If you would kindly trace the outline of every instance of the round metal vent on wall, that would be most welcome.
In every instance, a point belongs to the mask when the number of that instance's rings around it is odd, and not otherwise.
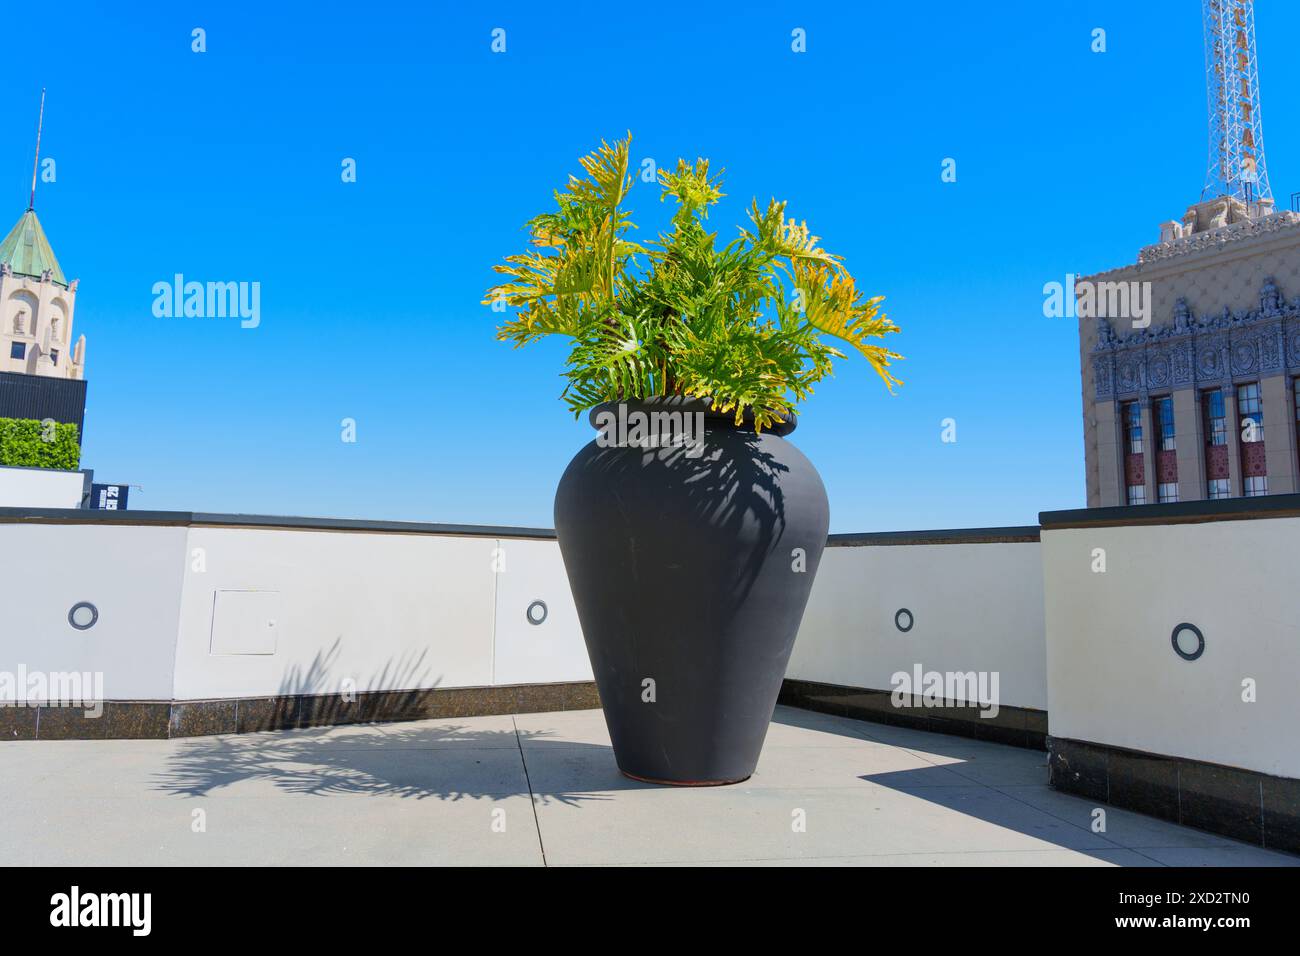
[[[1193,661],[1197,659],[1205,652],[1205,640],[1203,634],[1196,626],[1189,623],[1181,623],[1175,627],[1171,635],[1172,646],[1176,654],[1184,660]],[[1188,637],[1195,639],[1195,649],[1191,651],[1187,650]]]
[[[68,613],[68,622],[74,629],[82,631],[92,628],[98,622],[99,612],[95,605],[89,602],[83,601],[73,605]]]
[[[528,607],[526,611],[526,616],[529,623],[533,625],[541,625],[547,619],[548,613],[547,605],[542,600],[534,600]]]
[[[914,622],[914,618],[912,612],[906,608],[900,608],[895,615],[895,624],[898,630],[905,633],[912,629]]]

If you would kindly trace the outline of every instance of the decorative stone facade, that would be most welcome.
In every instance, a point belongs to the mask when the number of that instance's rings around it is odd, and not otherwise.
[[[1287,304],[1273,278],[1268,276],[1261,292],[1259,309],[1236,313],[1226,306],[1222,313],[1200,319],[1192,313],[1186,299],[1179,298],[1172,323],[1119,336],[1106,318],[1098,319],[1099,331],[1092,358],[1095,399],[1144,398],[1153,392],[1188,388],[1231,387],[1237,380],[1292,372],[1300,375],[1300,295]]]
[[[1241,465],[1263,467],[1257,456],[1266,457],[1269,493],[1299,492],[1294,381],[1300,374],[1300,215],[1288,211],[1250,219],[1228,199],[1193,206],[1179,229],[1162,228],[1162,242],[1143,249],[1135,265],[1080,279],[1080,283],[1150,282],[1150,326],[1081,315],[1079,322],[1089,508],[1126,504],[1126,458],[1120,410],[1127,402],[1139,403],[1147,463],[1140,480],[1146,483],[1144,501],[1155,502],[1157,482],[1171,468],[1157,465],[1157,437],[1151,413],[1151,398],[1169,396],[1173,402],[1179,501],[1206,499],[1206,444],[1200,398],[1205,389],[1223,388],[1229,425],[1227,449],[1232,498],[1242,495]],[[1264,409],[1263,445],[1242,450],[1234,387],[1251,381],[1260,383]]]

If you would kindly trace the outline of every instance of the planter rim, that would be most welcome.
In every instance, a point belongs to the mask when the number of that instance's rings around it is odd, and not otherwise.
[[[735,411],[725,412],[713,409],[710,399],[676,395],[651,397],[646,399],[630,399],[605,402],[592,407],[587,418],[593,428],[600,430],[596,417],[603,412],[616,412],[620,404],[631,411],[701,413],[711,422],[738,430],[747,428],[752,430],[754,418],[752,409],[748,407],[744,409],[741,426],[735,425]],[[765,429],[764,433],[784,437],[793,432],[797,426],[797,417],[792,413]]]

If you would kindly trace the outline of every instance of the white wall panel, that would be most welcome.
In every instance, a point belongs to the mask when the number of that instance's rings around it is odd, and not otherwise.
[[[788,677],[828,683],[887,690],[896,671],[912,672],[917,663],[926,671],[998,672],[1000,705],[1047,709],[1042,570],[1037,542],[1012,543],[871,545],[830,547],[825,550],[788,670]],[[894,616],[901,607],[911,610],[914,624],[909,632],[898,631]]]
[[[23,667],[30,671],[102,672],[105,699],[171,699],[172,671],[187,529],[183,527],[0,523],[0,670],[12,673]],[[98,622],[81,632],[68,623],[68,614],[74,603],[89,601],[99,610]]]
[[[494,584],[491,561],[495,539],[432,535],[199,526],[190,530],[176,663],[175,699],[339,693],[350,678],[358,691],[490,685],[491,681]],[[274,654],[211,654],[215,597],[218,591],[280,592]],[[200,556],[205,571],[192,570]]]
[[[557,541],[506,540],[500,541],[503,570],[497,576],[495,667],[495,683],[503,685],[556,682],[590,681],[593,677],[570,588]],[[540,624],[529,623],[526,614],[535,600],[546,604],[546,619]]]
[[[1043,531],[1050,734],[1062,737],[1229,765],[1282,776],[1300,777],[1300,562],[1300,519],[1258,519],[1187,524],[1050,530]],[[1170,639],[1175,626],[1187,621],[1203,632],[1206,650],[1198,660],[1186,661],[1176,655]],[[1257,701],[1242,701],[1244,679],[1256,681]],[[1094,548],[1104,550],[1106,572],[1094,572]]]

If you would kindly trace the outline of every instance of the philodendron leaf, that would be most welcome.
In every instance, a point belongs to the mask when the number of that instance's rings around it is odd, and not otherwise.
[[[891,391],[899,382],[888,369],[900,356],[872,340],[900,331],[880,310],[881,297],[863,297],[840,257],[825,250],[806,225],[786,216],[786,203],[772,199],[764,210],[754,201],[749,211],[750,227],[721,249],[702,221],[724,195],[705,158],[659,171],[660,198],[677,203],[670,230],[647,248],[624,238],[635,225],[625,204],[635,180],[628,172],[631,135],[580,159],[584,176],[574,176],[555,194],[556,210],[535,216],[528,224],[532,248],[494,267],[503,280],[488,290],[482,302],[497,311],[516,310],[502,321],[496,335],[518,347],[550,335],[566,335],[574,342],[567,361],[565,400],[576,413],[605,401],[673,394],[703,397],[741,422],[748,409],[758,430],[787,417],[844,354],[821,339],[827,334],[847,343],[866,359]],[[636,257],[649,260],[644,271]]]

